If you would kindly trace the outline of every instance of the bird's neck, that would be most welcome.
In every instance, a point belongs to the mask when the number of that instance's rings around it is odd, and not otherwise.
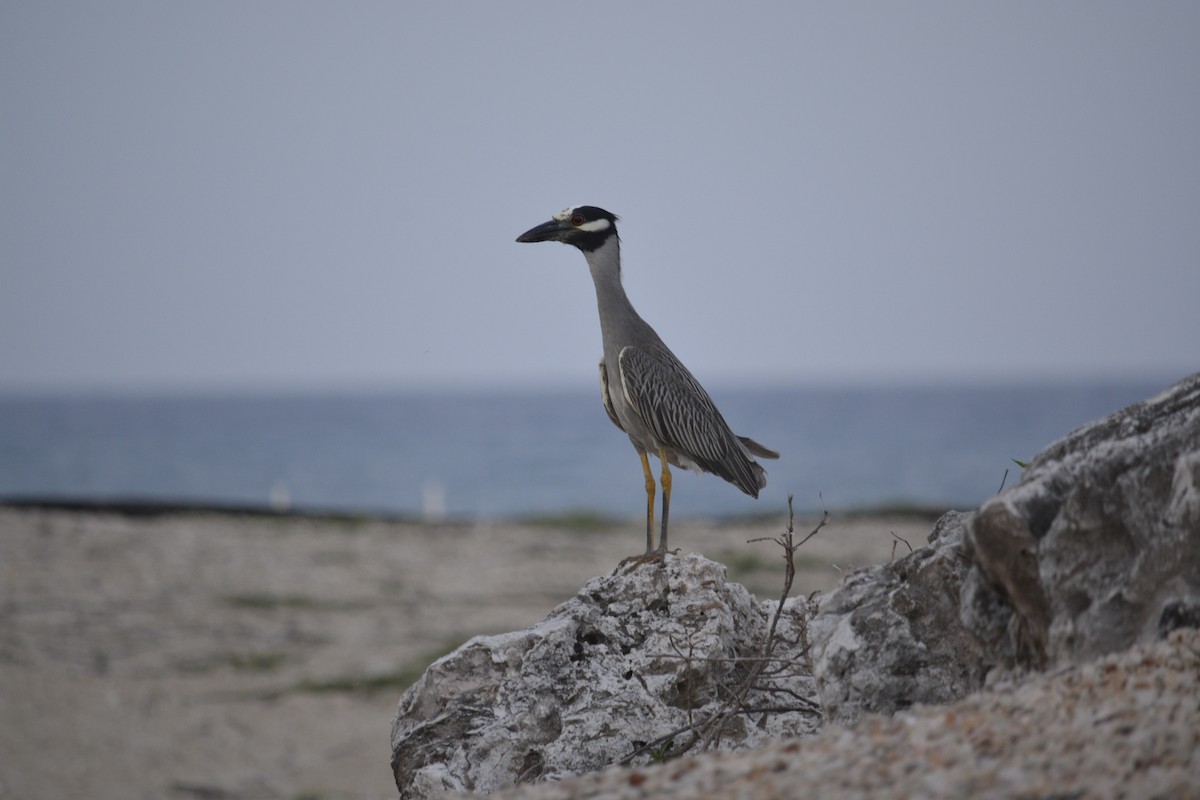
[[[618,299],[622,303],[628,305],[628,300],[625,295],[621,282],[620,243],[618,236],[613,235],[608,237],[602,245],[594,250],[583,251],[599,296],[602,292],[609,299]]]
[[[632,337],[643,338],[648,327],[634,309],[626,294],[621,281],[620,246],[618,236],[609,236],[603,245],[585,254],[595,287],[606,359],[614,364],[621,346],[638,342],[618,339],[618,333],[626,339]]]

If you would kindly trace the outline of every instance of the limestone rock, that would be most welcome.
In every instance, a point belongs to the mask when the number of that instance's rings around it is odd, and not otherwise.
[[[392,733],[392,767],[402,798],[424,798],[446,791],[490,791],[505,785],[593,771],[637,755],[629,763],[645,764],[678,750],[694,731],[723,710],[748,669],[744,659],[760,655],[775,603],[758,603],[742,586],[725,582],[725,567],[696,555],[668,558],[665,569],[655,564],[589,581],[578,594],[527,631],[475,638],[433,664],[401,699]],[[812,678],[802,667],[807,603],[793,598],[780,617],[774,656],[789,661],[761,678],[743,705],[748,710],[772,707],[772,713],[734,713],[724,717],[715,746],[722,750],[754,746],[775,738],[808,734],[820,726]]]
[[[1002,682],[951,705],[919,707],[890,716],[871,715],[848,727],[833,725],[804,740],[779,741],[750,751],[711,754],[638,769],[610,769],[594,775],[496,793],[492,800],[698,800],[817,798],[824,800],[863,800],[867,798],[910,798],[960,800],[1151,798],[1178,800],[1197,797],[1200,780],[1200,703],[1196,703],[1196,687],[1200,682],[1200,631],[1176,630],[1163,640],[1073,667],[1042,674],[1024,674],[1018,683]]]
[[[724,567],[694,555],[589,582],[578,595],[528,631],[474,639],[437,663],[403,696],[393,728],[393,769],[402,797],[431,797],[445,790],[489,791],[509,784],[594,771],[615,763],[643,764],[673,754],[708,719],[722,719],[720,749],[750,748],[770,739],[811,734],[822,720],[811,700],[819,692],[825,720],[849,723],[873,712],[891,714],[911,706],[950,703],[981,689],[993,667],[1074,666],[1200,623],[1200,378],[1199,374],[1156,396],[1067,435],[1035,458],[1018,483],[971,514],[952,512],[940,518],[926,546],[899,560],[849,575],[835,591],[820,599],[815,617],[804,600],[790,600],[780,621],[779,672],[744,699],[748,713],[719,716],[748,667],[743,659],[760,654],[773,603],[757,603],[742,587],[725,582]],[[767,706],[790,710],[763,714]]]
[[[978,689],[994,666],[1039,668],[1078,663],[1163,636],[1172,629],[1200,623],[1200,378],[1197,374],[1159,395],[1073,432],[1038,455],[1017,484],[970,515],[951,512],[938,521],[928,546],[892,563],[851,574],[820,605],[811,626],[814,669],[827,721],[851,721],[868,712],[891,713],[917,703],[945,703]]]
[[[964,697],[981,686],[989,661],[985,647],[960,621],[960,593],[970,565],[963,553],[963,532],[971,515],[952,511],[939,520],[929,538],[929,544],[896,561],[850,574],[833,592],[821,599],[810,628],[814,668],[825,717],[827,721],[850,722],[870,713],[891,713],[918,704],[946,703]]]
[[[1200,622],[1200,373],[1151,398],[1074,431],[1036,456],[1017,485],[985,503],[968,523],[966,541],[976,572],[970,579],[978,603],[988,595],[1012,611],[996,656],[1020,667],[1044,668],[1074,664],[1160,637],[1173,628]],[[976,630],[985,639],[990,632]]]

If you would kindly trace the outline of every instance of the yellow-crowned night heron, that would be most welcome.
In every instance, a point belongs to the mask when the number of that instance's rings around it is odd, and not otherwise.
[[[599,364],[602,397],[607,414],[616,426],[627,433],[641,459],[647,496],[647,554],[666,554],[671,480],[669,464],[718,475],[755,498],[766,484],[765,471],[752,457],[778,458],[778,454],[750,439],[734,435],[704,388],[634,309],[621,284],[620,243],[614,214],[593,206],[570,207],[518,237],[517,242],[559,241],[579,248],[586,258],[596,289],[604,352]],[[656,551],[653,546],[655,480],[646,454],[655,453],[661,460],[662,509],[660,541]]]

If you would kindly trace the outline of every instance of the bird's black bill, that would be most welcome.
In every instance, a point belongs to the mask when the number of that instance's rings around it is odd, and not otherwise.
[[[516,242],[525,243],[530,243],[548,241],[560,241],[563,234],[572,229],[563,223],[556,220],[551,220],[529,230],[517,237]]]

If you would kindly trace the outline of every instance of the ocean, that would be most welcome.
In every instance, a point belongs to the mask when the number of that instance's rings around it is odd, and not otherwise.
[[[627,438],[607,421],[596,390],[535,393],[491,392],[302,393],[211,396],[0,396],[0,499],[29,498],[93,502],[136,501],[426,517],[515,518],[585,512],[630,519],[644,513],[644,487],[639,461]],[[675,470],[672,516],[733,516],[786,512],[786,495],[794,494],[797,511],[897,507],[972,508],[1020,475],[1017,464],[1080,425],[1167,388],[1170,380],[974,387],[719,389],[711,392],[733,429],[783,453],[779,461],[765,462],[769,483],[756,501],[715,477]]]

